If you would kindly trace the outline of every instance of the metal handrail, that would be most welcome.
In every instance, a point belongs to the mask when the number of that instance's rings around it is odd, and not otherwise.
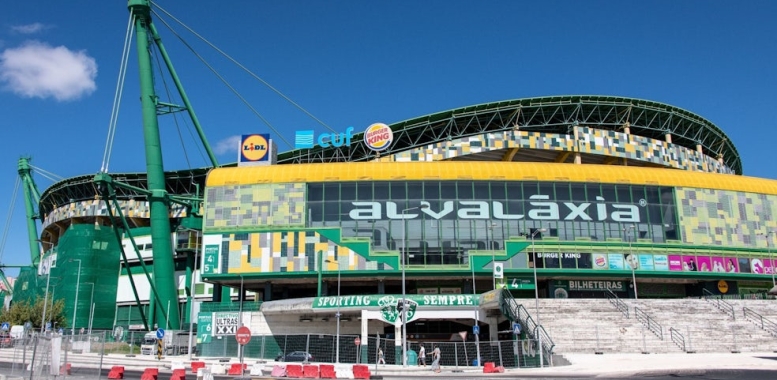
[[[683,335],[677,330],[671,327],[670,327],[669,331],[670,333],[671,341],[677,345],[682,351],[686,351],[685,340]]]
[[[706,301],[714,302],[713,305],[725,313],[731,315],[732,320],[736,320],[734,308],[733,306],[718,296],[713,294],[712,292],[706,289],[703,289],[703,296]]]
[[[544,361],[550,365],[552,362],[553,351],[555,344],[552,339],[543,326],[537,324],[528,311],[523,305],[516,302],[509,290],[503,289],[501,293],[501,297],[500,308],[502,312],[509,320],[521,323],[530,338],[537,341],[541,335],[543,355],[544,353]]]
[[[777,323],[774,322],[764,317],[760,314],[747,307],[743,307],[743,314],[746,319],[749,319],[762,329],[765,330],[774,336],[777,336]]]
[[[629,308],[611,289],[607,289],[606,295],[608,299],[616,308],[618,310],[623,314],[625,318],[629,318]]]
[[[635,318],[639,321],[643,323],[647,329],[655,334],[659,339],[663,340],[663,329],[661,325],[652,318],[645,312],[637,307],[635,307]]]

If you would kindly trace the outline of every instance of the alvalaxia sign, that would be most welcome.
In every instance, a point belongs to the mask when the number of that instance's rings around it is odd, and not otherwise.
[[[396,202],[362,201],[350,202],[354,207],[348,214],[352,220],[417,219],[422,213],[434,219],[480,219],[519,220],[523,219],[556,221],[560,220],[571,221],[606,221],[640,223],[641,219],[640,209],[647,205],[645,200],[640,200],[639,205],[620,203],[607,203],[604,197],[599,196],[595,198],[597,202],[565,202],[552,201],[548,195],[532,195],[526,203],[530,206],[522,212],[507,213],[504,201],[441,201],[439,209],[434,209],[428,201],[420,201],[420,205],[426,207],[416,209],[411,213],[402,213],[401,207]]]

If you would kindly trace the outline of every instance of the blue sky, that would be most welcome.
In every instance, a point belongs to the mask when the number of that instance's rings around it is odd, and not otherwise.
[[[157,4],[332,128],[340,132],[352,125],[358,132],[373,122],[390,123],[449,109],[493,101],[549,95],[585,94],[633,97],[670,104],[704,116],[727,133],[742,156],[745,175],[776,178],[770,136],[775,126],[777,31],[777,1],[681,1],[420,1],[259,1],[239,0],[219,2],[159,0]],[[9,265],[29,263],[23,202],[13,197],[19,156],[32,156],[34,166],[65,178],[96,173],[102,165],[128,15],[125,0],[35,1],[8,1],[0,15],[0,177],[0,211],[6,238],[0,262]],[[155,22],[208,137],[222,163],[236,161],[236,135],[273,131],[222,84],[159,19]],[[294,130],[325,130],[319,123],[213,51],[165,14],[163,18],[234,87],[270,125],[293,144]],[[134,39],[109,171],[145,171]],[[194,141],[190,122],[168,117],[160,121],[166,170],[205,166],[207,162]],[[42,192],[54,182],[38,174],[35,178]],[[280,152],[291,148],[277,138]]]

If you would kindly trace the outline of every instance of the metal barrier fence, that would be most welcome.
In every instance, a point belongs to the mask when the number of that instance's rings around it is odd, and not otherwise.
[[[82,370],[81,375],[88,375],[90,371],[94,373],[95,378],[99,378],[102,369],[103,357],[106,353],[106,348],[110,343],[105,342],[106,332],[70,336],[53,333],[40,334],[36,332],[22,339],[15,339],[11,348],[12,352],[4,354],[11,356],[10,375],[33,379],[52,379],[59,378],[63,374],[67,374],[67,365],[89,364]],[[77,364],[71,363],[76,360],[76,354],[83,354],[95,353],[96,356],[82,357]]]
[[[316,362],[335,363],[337,356],[336,350],[336,336],[323,334],[307,334],[305,335],[292,335],[254,336],[244,348],[244,357],[248,359],[282,360],[287,361],[303,361],[306,357],[310,361]],[[537,342],[533,340],[517,340],[513,341],[484,341],[479,343],[480,352],[482,363],[491,362],[508,368],[527,367],[540,367],[540,360]],[[356,335],[340,335],[339,363],[356,363],[375,364],[378,360],[378,343],[382,349],[385,364],[401,364],[401,346],[395,346],[395,341],[391,339],[379,339],[371,336],[367,345],[355,345]],[[477,348],[475,342],[443,342],[425,341],[423,342],[408,342],[408,365],[418,365],[417,355],[420,351],[420,344],[424,345],[427,356],[427,366],[432,364],[432,351],[436,345],[441,351],[441,365],[460,367],[477,365]],[[210,342],[198,344],[198,355],[206,357],[238,357],[238,344],[233,336],[215,337]]]

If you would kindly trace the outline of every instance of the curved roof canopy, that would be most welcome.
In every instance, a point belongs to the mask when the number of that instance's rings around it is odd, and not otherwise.
[[[427,115],[395,123],[390,126],[394,133],[394,143],[383,155],[390,155],[445,140],[516,128],[549,133],[570,133],[574,126],[587,126],[600,129],[619,130],[628,125],[632,134],[663,141],[671,133],[672,143],[694,150],[700,145],[704,154],[716,158],[722,156],[725,165],[738,174],[742,174],[741,158],[733,144],[722,130],[706,119],[688,111],[662,103],[623,97],[576,95],[518,99],[470,106]],[[323,148],[319,146],[309,149],[298,149],[279,154],[278,163],[350,162],[371,160],[377,157],[376,153],[367,148],[360,133],[353,137],[351,146]]]

